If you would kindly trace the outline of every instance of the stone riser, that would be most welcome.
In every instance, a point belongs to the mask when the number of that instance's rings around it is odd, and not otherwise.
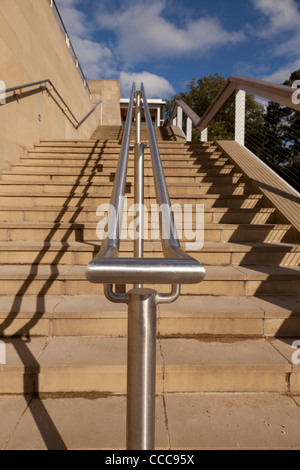
[[[28,207],[26,210],[19,210],[15,208],[5,209],[2,207],[0,210],[0,222],[11,222],[15,223],[26,222],[65,222],[76,223],[87,222],[96,223],[97,219],[96,212],[96,208],[85,208],[78,210],[69,207],[66,211],[62,211],[61,208],[52,209],[48,207],[42,208],[42,207],[33,209]],[[204,218],[205,224],[219,223],[230,224],[274,224],[276,221],[276,214],[274,209],[262,209],[254,210],[240,209],[223,210],[205,211]]]
[[[207,276],[200,284],[190,285],[183,285],[181,290],[183,295],[205,295],[240,296],[263,295],[299,295],[300,285],[299,274],[297,279],[290,278],[290,276],[272,276],[272,278],[263,280],[259,279],[246,280],[242,274],[235,279],[230,279],[226,278],[220,279]],[[0,279],[0,287],[2,295],[20,295],[23,291],[25,295],[90,295],[103,294],[103,284],[91,284],[87,282],[85,278],[76,279],[69,275],[67,279],[61,275],[55,274],[58,270],[56,266],[52,266],[52,270],[54,274],[43,277],[39,275],[18,276],[17,274],[12,278],[7,274],[6,279]],[[152,287],[158,291],[164,293],[170,293],[170,286],[147,286]],[[31,271],[35,271],[34,266]]]
[[[182,318],[165,318],[157,320],[158,335],[167,338],[179,337],[184,338],[197,337],[214,338],[239,337],[252,338],[275,337],[279,333],[281,337],[292,338],[300,336],[300,318],[291,319],[271,318],[225,318],[221,317],[193,318],[186,316]],[[33,322],[31,317],[16,318],[12,323],[3,330],[0,324],[0,338],[12,338],[24,336],[36,337],[67,336],[82,336],[86,337],[103,336],[110,338],[127,337],[127,318],[116,315],[110,318],[90,318],[87,313],[83,318],[73,318],[70,312],[69,317],[53,318],[47,318],[47,314],[43,315],[37,322]],[[0,318],[1,325],[6,320]]]
[[[115,172],[111,172],[105,175],[103,174],[95,174],[91,172],[90,174],[79,175],[81,174],[72,175],[68,174],[64,175],[34,174],[2,174],[2,181],[14,183],[51,183],[54,185],[57,183],[68,185],[77,184],[77,180],[80,179],[80,184],[92,183],[93,185],[113,183],[115,176]],[[223,185],[235,185],[242,182],[240,175],[236,176],[215,176],[215,177],[203,175],[204,176],[195,175],[191,175],[189,170],[187,175],[167,176],[167,180],[168,184],[180,183],[187,184],[193,184],[198,183],[200,188],[201,183],[214,185],[218,186]],[[128,175],[126,181],[132,184],[134,183],[134,175]],[[147,184],[151,184],[152,178],[146,176],[145,181]]]
[[[49,161],[44,159],[28,161],[28,160],[13,164],[12,169],[13,173],[22,173],[25,171],[34,174],[38,172],[43,172],[47,174],[51,174],[55,173],[60,169],[64,169],[64,173],[74,174],[76,169],[76,174],[88,174],[96,169],[103,167],[104,172],[110,171],[111,169],[116,170],[118,162],[118,158],[107,157],[87,160],[69,159],[56,159],[49,158]],[[203,174],[204,173],[210,176],[222,174],[238,173],[237,169],[226,161],[203,161],[199,163],[171,158],[161,160],[166,175],[169,175],[172,170],[177,174],[181,175],[181,170],[185,171],[187,175]],[[152,174],[152,162],[146,160],[145,165],[145,175]],[[134,159],[129,159],[128,166],[129,173],[133,173],[134,163]]]
[[[54,166],[45,164],[35,165],[13,165],[14,172],[3,172],[3,177],[17,174],[18,175],[22,175],[28,179],[31,176],[35,177],[35,175],[57,176],[74,175],[74,178],[89,176],[115,175],[116,171],[116,165],[114,162],[108,161],[104,168],[102,162],[98,165],[91,164],[86,166],[83,171],[82,165],[67,165]],[[205,170],[176,162],[167,166],[168,162],[163,164],[165,174],[167,178],[171,176],[186,176],[195,177],[203,175],[204,178],[224,177],[228,175],[233,176],[241,174],[235,172],[235,167],[231,165],[225,165],[221,167],[216,167]],[[128,175],[133,175],[134,171],[133,161],[129,161],[128,170]],[[145,176],[153,177],[151,167],[146,167],[145,172]]]
[[[193,251],[189,252],[191,256],[199,261],[205,266],[257,266],[258,264],[262,266],[300,266],[300,253],[281,251],[270,251],[268,252],[261,251],[232,253],[228,252],[210,252],[202,251],[198,253]],[[86,266],[93,259],[93,251],[91,250],[85,252],[77,249],[67,248],[62,248],[56,251],[46,249],[36,250],[32,249],[27,251],[23,246],[18,249],[14,250],[4,250],[0,249],[0,265],[20,265],[22,264],[27,265],[31,264],[38,265],[51,265],[55,264],[62,265],[67,265]],[[144,257],[162,257],[162,253],[151,253],[147,252]],[[123,256],[129,257],[133,257],[132,251],[127,253],[122,253]]]
[[[300,335],[300,311],[299,296],[284,296],[278,297],[261,295],[256,298],[221,296],[204,296],[200,298],[191,296],[181,296],[177,303],[157,306],[157,332],[159,337],[208,337],[212,336],[247,337],[273,337],[278,334],[284,337],[293,337]],[[84,296],[41,296],[1,297],[0,304],[0,335],[7,337],[29,335],[33,337],[40,336],[78,336],[127,337],[127,306],[123,304],[112,304],[99,294],[95,296],[89,294]]]
[[[211,367],[173,366],[165,367],[163,371],[161,366],[157,366],[156,387],[156,394],[168,393],[225,392],[280,392],[284,393],[288,391],[287,380],[288,373],[280,371],[265,371],[264,368],[254,370],[244,367],[232,369],[231,367]],[[69,368],[65,367],[46,367],[37,368],[37,373],[27,371],[23,377],[22,368],[13,372],[0,373],[1,382],[0,389],[0,394],[4,394],[55,393],[83,393],[96,392],[122,394],[126,394],[126,366],[113,366],[96,367],[86,366]],[[161,384],[164,372],[166,379],[163,387]],[[297,374],[292,374],[295,379]]]
[[[44,227],[40,225],[39,227],[27,227],[23,225],[10,226],[9,228],[4,228],[2,223],[0,230],[0,241],[5,241],[9,242],[14,241],[35,241],[39,242],[44,241],[70,241],[95,242],[102,243],[98,237],[96,231],[96,225],[92,225],[92,227],[88,227],[83,224],[81,226],[69,224],[65,227],[55,226]],[[206,226],[204,232],[204,242],[263,242],[267,243],[284,242],[290,243],[293,239],[293,234],[289,229],[283,226],[278,228],[272,226],[259,228],[254,225],[252,230],[250,226],[235,228],[219,228],[216,223],[210,227]],[[181,240],[183,242],[190,241],[195,242],[195,234],[193,240],[183,232]],[[121,240],[126,241],[131,241],[127,237],[127,230],[121,234]],[[157,233],[157,241],[159,241],[159,228],[154,226],[153,228]],[[149,231],[149,241],[153,240]],[[196,232],[191,229],[191,236]]]
[[[61,183],[57,184],[43,184],[33,183],[29,184],[15,183],[3,183],[0,187],[0,196],[8,196],[11,194],[15,196],[22,195],[26,195],[35,196],[43,194],[47,196],[57,193],[65,193],[66,197],[70,196],[83,194],[87,196],[93,195],[111,197],[113,182],[98,184],[90,180],[87,185],[82,182],[73,185]],[[198,184],[194,182],[190,182],[186,187],[173,185],[169,184],[168,188],[170,198],[177,197],[194,197],[210,194],[234,195],[247,196],[250,192],[252,188],[246,188],[244,183],[236,185],[218,185],[211,183]],[[145,197],[155,197],[155,190],[153,185],[149,186],[145,185]],[[134,194],[133,185],[130,189],[130,194]],[[128,195],[129,193],[129,183],[128,185]]]
[[[269,392],[298,393],[299,371],[293,370],[292,365],[274,348],[264,340],[239,341],[231,345],[211,344],[219,353],[224,352],[218,361],[214,353],[204,342],[192,340],[162,340],[157,348],[156,393],[160,395],[165,393],[226,392]],[[30,346],[20,340],[14,340],[13,344],[8,346],[8,364],[0,370],[0,394],[53,393],[79,393],[100,392],[120,394],[126,394],[126,339],[120,338],[113,341],[105,338],[92,339],[62,338],[55,337],[46,345],[44,340],[32,340],[33,345],[39,350],[38,344],[45,347],[36,361],[34,354],[30,353]],[[253,348],[262,358],[261,364],[256,363]],[[171,346],[184,356],[179,359],[176,353],[170,351]],[[243,357],[236,359],[233,354],[233,349]],[[195,352],[195,356],[191,359],[188,349]],[[244,356],[244,351],[248,352],[248,360]],[[274,356],[273,360],[269,357],[272,352]]]
[[[78,207],[78,210],[82,209],[87,206],[96,208],[102,204],[110,203],[110,196],[105,196],[101,197],[92,194],[88,195],[84,194],[80,195],[56,194],[48,196],[44,195],[37,196],[9,194],[3,197],[3,206],[13,208],[20,207],[20,203],[23,209],[37,207],[50,207],[57,206],[62,208],[61,212],[67,211],[69,207]],[[208,194],[197,197],[177,197],[173,195],[172,200],[172,204],[192,204],[195,208],[197,204],[203,204],[205,209],[214,208],[233,208],[250,209],[262,207],[262,203],[263,199],[261,195],[252,194],[245,197],[239,195],[233,196],[220,196],[212,194]],[[156,204],[156,198],[149,197],[145,199],[145,205]],[[126,194],[129,208],[134,202],[132,196]]]

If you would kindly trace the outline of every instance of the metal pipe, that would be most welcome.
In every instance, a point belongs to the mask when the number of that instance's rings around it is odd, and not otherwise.
[[[76,127],[78,129],[90,116],[101,103],[101,107],[102,105],[102,101],[98,101],[95,105],[87,114],[80,122],[79,121]],[[102,122],[102,118],[101,116],[101,120]],[[102,113],[102,110],[101,111]]]
[[[156,292],[151,289],[134,289],[128,292],[128,331],[127,386],[127,432],[126,436],[127,444],[127,450],[153,450],[155,446],[155,393],[156,371]]]
[[[141,143],[141,119],[140,96],[139,90],[136,94],[136,103],[135,124],[136,130],[135,153],[135,161],[134,184],[134,202],[139,214],[137,220],[139,229],[138,234],[134,241],[134,256],[137,258],[143,258],[144,246],[143,240],[144,236],[144,151],[143,146]]]
[[[55,1],[56,0],[50,0],[50,3],[51,7],[54,11],[54,13],[57,19],[61,29],[65,37],[67,35],[69,39],[69,36],[66,27],[64,23],[57,5]],[[91,92],[81,66],[79,62],[76,54],[70,39],[69,40],[69,47],[71,46],[72,51],[73,49],[73,60],[79,64],[79,67],[76,67],[80,70],[80,74],[83,81],[85,87],[89,92],[91,95]]]
[[[153,171],[156,194],[157,202],[160,206],[171,208],[171,204],[168,191],[165,177],[158,146],[153,126],[150,112],[144,87],[143,82],[141,85],[146,122],[148,129]],[[160,213],[160,224],[162,235],[165,233],[169,233],[169,239],[164,239],[162,238],[163,250],[169,248],[170,246],[179,249],[180,246],[175,225],[174,216],[172,211],[170,211],[169,215]]]
[[[77,129],[81,126],[100,104],[102,105],[102,101],[98,101],[94,106],[86,115],[80,122],[77,119],[61,95],[53,84],[50,79],[45,79],[43,80],[13,87],[7,88],[0,91],[4,93],[9,93],[18,91],[36,86],[42,85],[48,83],[49,83],[51,89],[41,87],[40,92],[47,91],[52,98],[61,109],[70,121],[74,128]],[[51,91],[54,91],[66,109],[63,109],[51,94]],[[76,123],[75,125],[67,115],[66,111],[69,113]],[[102,123],[102,108],[101,110],[101,125]]]
[[[164,258],[119,258],[119,251],[120,239],[118,227],[122,225],[122,199],[125,193],[125,185],[128,162],[133,105],[134,91],[135,87],[133,86],[127,117],[122,149],[117,169],[111,202],[113,217],[109,217],[108,226],[109,224],[108,238],[102,243],[102,247],[98,255],[87,265],[86,276],[89,281],[95,283],[101,282],[107,284],[121,283],[130,284],[141,284],[145,283],[154,284],[168,284],[197,283],[203,280],[205,273],[204,267],[197,261],[181,249],[176,230],[175,222],[159,151],[153,127],[144,87],[142,83],[141,87],[144,107],[148,128],[157,202],[163,209],[164,214],[160,213],[160,225],[162,236],[162,243]],[[142,170],[139,166],[138,172]]]
[[[143,258],[144,252],[144,149],[141,143],[141,122],[140,91],[136,91],[135,121],[135,127],[136,131],[135,148],[134,177],[134,197],[135,209],[138,213],[138,216],[135,221],[136,225],[135,229],[138,228],[138,232],[135,230],[134,249],[134,258]],[[142,283],[136,283],[135,288],[142,288]]]
[[[126,122],[122,146],[116,172],[116,176],[110,201],[110,204],[112,211],[108,216],[108,237],[103,242],[99,255],[94,260],[113,256],[117,257],[119,253],[119,249],[122,223],[125,192],[126,188],[126,180],[129,156],[130,140],[132,124],[133,109],[134,103],[135,84],[133,84]],[[91,263],[89,264],[87,272],[88,274]],[[94,268],[96,264],[92,262]]]
[[[138,283],[159,284],[194,284],[199,282],[204,278],[205,271],[202,265],[196,260],[190,257],[184,258],[128,258],[108,257],[106,258],[96,258],[89,263],[86,274],[88,280],[93,283],[116,284],[134,284]]]

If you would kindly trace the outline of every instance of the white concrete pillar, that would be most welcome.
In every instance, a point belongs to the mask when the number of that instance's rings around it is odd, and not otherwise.
[[[245,143],[245,127],[246,105],[246,92],[242,90],[237,90],[236,93],[235,116],[235,141],[244,147]]]
[[[201,132],[201,142],[207,142],[208,140],[208,129],[206,128],[202,131]]]
[[[159,106],[157,109],[157,126],[160,126],[161,115],[161,111]]]
[[[182,108],[178,106],[177,109],[177,126],[182,130],[183,115]]]
[[[187,117],[186,134],[186,138],[187,142],[191,142],[192,140],[192,121],[191,119]]]

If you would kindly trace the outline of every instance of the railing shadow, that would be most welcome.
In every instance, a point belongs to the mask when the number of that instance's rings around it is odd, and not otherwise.
[[[14,337],[21,337],[20,341],[14,341],[6,336],[5,343],[12,342],[24,366],[24,393],[27,397],[29,408],[48,449],[66,449],[66,446],[45,406],[40,398],[39,383],[40,365],[31,352],[27,345],[30,341],[31,332],[46,313],[46,296],[59,275],[58,265],[69,247],[67,242],[73,233],[83,225],[75,224],[84,207],[85,202],[89,195],[89,189],[93,186],[93,179],[98,173],[99,165],[105,149],[106,143],[105,141],[97,153],[98,140],[93,142],[93,147],[86,160],[55,220],[52,228],[44,240],[43,246],[31,265],[29,273],[16,294],[9,313],[0,326],[0,335],[5,338],[5,330],[9,328],[20,313],[24,296],[28,293],[31,286],[37,278],[39,273],[39,267],[46,256],[64,217],[68,211],[74,197],[83,177],[88,177],[80,198],[75,206],[76,210],[69,219],[70,227],[63,236],[61,240],[61,246],[50,266],[51,272],[36,295],[36,310],[31,319],[14,333]],[[34,406],[30,405],[34,398]],[[95,247],[95,253],[100,249]],[[29,391],[32,396],[27,396]],[[82,238],[81,242],[85,243]]]
[[[277,212],[273,205],[264,197],[258,200],[253,199],[251,205],[247,208],[243,202],[250,194],[261,194],[260,190],[253,187],[251,181],[244,177],[245,187],[245,192],[244,196],[234,194],[235,183],[232,182],[232,192],[227,196],[233,203],[231,208],[238,211],[243,210],[245,219],[249,218],[247,225],[258,225],[261,231],[256,233],[255,242],[244,241],[239,232],[243,225],[238,220],[239,215],[233,215],[229,212],[221,215],[218,224],[234,224],[238,229],[228,238],[228,243],[246,247],[245,253],[237,265],[261,273],[265,275],[253,293],[254,297],[278,307],[279,311],[283,309],[290,312],[289,318],[281,318],[282,322],[274,335],[279,338],[300,336],[299,320],[300,312],[300,273],[295,267],[300,265],[300,254],[294,253],[294,244],[298,243],[293,239],[294,233],[287,222],[286,232],[281,218],[277,223]],[[222,155],[219,161],[219,152],[214,156],[204,151],[199,153],[200,146],[190,146],[189,161],[190,166],[195,171],[195,175],[203,173],[203,182],[215,183],[208,189],[207,194],[214,194],[215,190],[216,180],[220,180],[220,185],[229,184],[228,178],[241,172],[234,162],[228,157]],[[299,203],[299,198],[260,182],[260,186],[284,197],[289,201]],[[226,196],[219,196],[212,205],[213,209],[230,207],[226,202]],[[263,220],[256,222],[250,219],[256,217],[255,212],[265,208],[274,210],[260,216]],[[283,229],[281,235],[274,233],[276,223]],[[286,286],[282,288],[283,280],[285,275],[293,282],[285,281]],[[261,243],[261,251],[257,250],[255,243]],[[264,261],[261,253],[267,253],[267,257]],[[275,244],[280,244],[281,250],[277,249]],[[285,288],[289,295],[279,294],[285,292]],[[299,303],[294,299],[299,297]],[[241,180],[237,178],[237,184]]]

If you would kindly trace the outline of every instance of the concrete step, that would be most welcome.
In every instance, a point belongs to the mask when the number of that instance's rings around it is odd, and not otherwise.
[[[63,222],[57,223],[30,223],[26,222],[20,223],[7,222],[5,223],[0,223],[0,241],[83,241],[97,241],[101,242],[103,233],[100,229],[100,236],[97,230],[97,224],[93,223],[67,223]],[[293,239],[293,233],[290,225],[274,225],[268,224],[260,225],[206,224],[204,228],[204,241],[209,242],[263,242],[267,243],[282,242],[290,243]],[[186,223],[184,227],[179,233],[179,239],[182,241],[195,241],[196,237],[196,225]],[[151,232],[145,233],[145,239],[151,241],[155,241],[155,234],[158,240],[160,240],[159,224],[151,223]],[[128,241],[131,239],[130,230],[125,227],[124,231],[121,234],[121,240]],[[133,219],[128,218],[129,225]]]
[[[188,295],[245,296],[260,295],[297,295],[300,290],[300,266],[225,266],[205,266],[206,272],[205,278],[200,284],[182,285],[182,295]],[[103,293],[103,284],[90,284],[85,277],[85,266],[45,266],[7,265],[0,267],[0,285],[3,295],[80,295],[91,295]],[[149,286],[164,294],[170,292],[170,286],[160,285]]]
[[[156,452],[152,452],[156,459],[162,449],[166,452],[186,451],[186,455],[193,456],[193,464],[201,466],[200,456],[194,450],[288,450],[300,448],[300,441],[298,429],[300,416],[299,399],[276,393],[228,393],[216,394],[212,393],[174,394],[165,394],[156,398],[156,438],[155,442]],[[87,394],[83,396],[63,397],[5,396],[0,398],[1,421],[0,426],[0,449],[5,450],[102,450],[102,462],[114,458],[123,458],[125,454],[119,454],[107,449],[113,449],[118,452],[125,449],[126,441],[126,400],[125,396],[93,395]],[[144,458],[137,455],[133,458]]]
[[[238,297],[225,295],[221,296],[205,295],[201,297],[190,295],[180,297],[175,303],[167,305],[159,305],[157,312],[157,329],[159,337],[170,338],[235,338],[276,337],[287,338],[300,337],[300,295],[283,296],[277,295],[262,295],[250,297],[242,296]],[[27,295],[25,288],[22,295],[0,295],[0,336],[5,338],[16,337],[87,336],[126,337],[127,333],[127,306],[123,304],[114,304],[110,302],[101,294],[71,295],[50,295],[45,291],[36,295]]]
[[[116,170],[117,166],[117,159],[111,158],[107,160],[101,159],[99,161],[95,160],[83,161],[70,163],[70,159],[65,163],[59,161],[55,164],[50,162],[46,163],[45,160],[41,163],[34,162],[33,164],[27,164],[21,163],[12,165],[12,170],[15,172],[19,172],[28,171],[32,173],[43,171],[49,172],[51,174],[64,173],[70,170],[77,170],[79,174],[84,174],[97,169],[99,172],[104,170],[110,171],[110,169]],[[235,166],[228,164],[217,165],[209,162],[201,164],[195,165],[186,161],[170,160],[171,159],[162,161],[164,170],[172,170],[176,173],[181,170],[189,170],[190,174],[209,172],[210,175],[217,174],[229,174],[233,171],[235,171]],[[130,159],[128,165],[129,170],[135,165],[133,159]],[[145,166],[149,171],[151,167],[150,163]]]
[[[115,158],[119,158],[121,147],[119,146],[101,147],[97,148],[95,147],[89,148],[79,147],[63,147],[59,149],[55,148],[37,148],[28,151],[26,155],[22,157],[22,160],[31,159],[35,160],[38,159],[60,159],[67,158],[82,159],[84,160],[89,159],[106,158],[110,157]],[[162,159],[172,159],[182,161],[189,161],[193,162],[202,161],[216,161],[219,159],[222,161],[229,161],[228,157],[224,156],[219,152],[206,152],[196,154],[191,152],[183,152],[182,148],[178,147],[173,148],[167,147],[160,147],[159,151]],[[146,159],[150,160],[151,151],[147,146],[144,150],[144,154]],[[134,155],[133,146],[128,153],[132,158]]]
[[[104,150],[114,148],[120,150],[122,145],[120,144],[118,139],[110,139],[107,141],[102,140],[98,141],[89,140],[67,141],[43,141],[39,144],[34,145],[34,148],[28,150],[29,152],[34,151],[39,151],[43,152],[48,150],[60,152],[60,151],[75,150],[83,150],[87,152],[94,150]],[[161,141],[159,144],[159,149],[181,149],[182,153],[191,153],[196,149],[191,149],[183,144],[179,142],[165,142]],[[150,151],[146,146],[145,151]],[[203,153],[203,148],[198,149]]]
[[[292,364],[291,357],[294,351],[291,346],[292,342],[283,344],[281,340],[251,339],[226,341],[193,339],[162,339],[157,340],[157,362],[156,389],[158,396],[164,393],[251,392],[273,392],[299,394],[300,368]],[[30,342],[18,338],[6,339],[6,366],[0,366],[0,394],[35,394],[91,393],[126,394],[126,364],[127,338],[86,337],[82,336],[74,337],[62,336],[49,338],[32,338]]]
[[[20,164],[33,165],[48,164],[48,166],[69,165],[74,165],[78,164],[83,166],[94,165],[98,162],[100,163],[113,162],[117,165],[119,158],[119,154],[115,153],[114,154],[96,155],[92,156],[82,155],[58,155],[46,154],[34,157],[30,156],[24,157],[20,159]],[[192,168],[193,167],[208,169],[221,168],[229,164],[229,159],[207,159],[197,160],[180,156],[176,157],[176,155],[161,155],[163,166],[172,165],[185,165]],[[145,167],[152,167],[150,158],[145,158]],[[129,161],[132,162],[134,161],[132,153]]]
[[[92,169],[83,174],[70,170],[64,173],[58,174],[42,171],[38,173],[31,173],[30,171],[18,172],[2,172],[2,182],[26,183],[26,184],[39,182],[73,184],[75,184],[80,177],[80,184],[86,183],[99,184],[101,183],[114,182],[116,173],[112,171],[104,171],[95,175]],[[199,173],[192,172],[188,169],[184,170],[178,169],[175,172],[174,169],[166,169],[165,174],[168,184],[183,183],[184,185],[192,183],[217,185],[230,185],[240,183],[245,183],[242,173],[237,173],[230,175],[209,175],[205,172]],[[134,180],[133,168],[130,168],[127,177],[127,181],[133,184]],[[151,182],[153,176],[146,170],[145,182]]]
[[[12,165],[13,172],[19,173],[24,171],[27,173],[34,174],[44,172],[51,174],[63,174],[70,171],[79,176],[102,173],[111,172],[115,173],[117,166],[117,160],[111,160],[104,162],[105,161],[95,162],[92,161],[85,165],[83,164],[70,164],[69,162],[64,164],[61,163],[56,165],[44,163],[28,165],[26,164],[16,164]],[[183,163],[174,161],[163,162],[164,171],[168,171],[175,176],[183,170],[185,173],[196,176],[199,173],[209,172],[210,175],[229,174],[233,171],[234,167],[225,164],[224,167],[215,167],[207,169],[206,168],[200,169],[196,167],[193,167],[186,162]],[[128,166],[129,171],[133,169],[134,165],[133,160],[130,160]],[[150,165],[145,169],[150,177],[152,175]]]
[[[30,194],[28,195],[61,193],[65,192],[71,194],[97,194],[101,196],[111,196],[113,188],[113,181],[102,182],[97,184],[91,176],[90,181],[86,182],[79,181],[74,184],[70,183],[58,182],[43,183],[33,182],[29,184],[24,182],[12,182],[2,181],[0,185],[0,195],[15,194]],[[168,183],[168,189],[171,199],[174,195],[189,196],[196,197],[200,195],[211,194],[234,195],[246,195],[254,192],[252,188],[243,183],[231,184],[225,184],[221,181],[218,185],[216,184],[204,182],[200,183],[194,182],[182,182],[178,188],[178,183]],[[144,187],[145,197],[151,196],[155,196],[155,185],[148,177]],[[127,183],[127,192],[134,192],[133,184]]]
[[[22,209],[37,207],[46,207],[61,206],[63,211],[71,207],[77,207],[78,211],[87,206],[96,208],[101,204],[110,203],[110,194],[106,196],[100,196],[97,194],[71,194],[67,192],[61,193],[32,195],[28,194],[22,195]],[[204,209],[217,208],[236,208],[245,209],[261,208],[263,203],[263,195],[253,193],[246,196],[242,195],[227,195],[211,194],[199,195],[199,197],[187,196],[183,197],[177,194],[172,194],[172,204],[181,204],[182,208],[186,204],[194,205],[195,208],[197,204],[204,205]],[[2,195],[4,207],[20,207],[20,195],[7,193]],[[145,205],[157,204],[156,197],[149,197],[145,199]],[[128,208],[134,203],[133,196],[127,197]]]
[[[205,242],[202,249],[187,252],[193,257],[199,261],[204,265],[220,266],[256,265],[259,263],[263,265],[296,266],[300,265],[300,249],[299,245],[288,244],[284,243],[263,243],[249,242],[245,243],[217,242]],[[75,241],[42,241],[0,242],[0,264],[23,264],[27,265],[32,264],[47,265],[87,265],[100,249],[101,243],[87,243]],[[145,242],[145,257],[162,257],[161,246],[161,242]],[[133,242],[126,242],[121,244],[121,250],[122,256],[129,257],[133,257]]]
[[[87,222],[96,222],[98,218],[96,215],[96,209],[85,204],[80,208],[73,207],[61,208],[61,206],[29,207],[23,209],[19,207],[0,207],[0,222],[7,222],[62,222],[76,223]],[[272,224],[276,223],[276,212],[274,208],[257,208],[253,209],[241,208],[233,208],[229,209],[220,207],[221,208],[211,208],[204,211],[204,220],[205,224],[219,223],[230,224]]]

